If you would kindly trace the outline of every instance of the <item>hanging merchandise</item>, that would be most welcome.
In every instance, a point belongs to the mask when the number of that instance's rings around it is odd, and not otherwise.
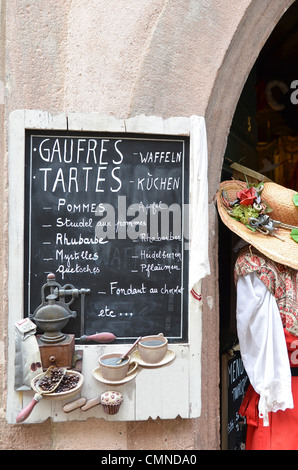
[[[31,390],[31,381],[42,372],[42,365],[40,352],[37,340],[35,335],[36,331],[36,326],[28,317],[15,324],[15,342],[16,346],[15,363],[15,390]]]

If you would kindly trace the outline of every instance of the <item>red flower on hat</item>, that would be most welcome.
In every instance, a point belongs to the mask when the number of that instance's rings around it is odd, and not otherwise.
[[[257,196],[256,195],[256,191],[254,187],[252,187],[240,191],[236,193],[236,195],[239,200],[241,205],[253,205],[254,202]]]

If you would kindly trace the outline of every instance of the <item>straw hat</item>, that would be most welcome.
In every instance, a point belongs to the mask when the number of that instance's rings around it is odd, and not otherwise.
[[[296,192],[272,182],[261,183],[263,188],[260,194],[261,204],[265,203],[272,211],[267,214],[270,218],[270,222],[277,221],[281,223],[280,225],[273,223],[276,227],[270,231],[266,230],[266,226],[258,226],[256,230],[248,228],[246,224],[241,222],[235,218],[231,211],[236,206],[240,207],[237,192],[239,196],[239,191],[246,190],[240,197],[245,199],[247,190],[247,182],[231,180],[220,183],[220,189],[217,194],[217,205],[219,214],[223,222],[227,227],[270,259],[295,269],[298,270],[298,243],[292,238],[291,233],[293,228],[298,228],[298,208],[293,201],[293,197]],[[255,221],[254,215],[253,219],[249,219],[249,224],[254,225]],[[247,198],[246,203],[252,202]],[[232,205],[236,200],[236,205]],[[246,195],[249,199],[250,194]]]

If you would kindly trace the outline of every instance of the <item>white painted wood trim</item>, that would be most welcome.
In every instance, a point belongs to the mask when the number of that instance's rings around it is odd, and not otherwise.
[[[101,116],[96,113],[84,114],[76,113],[53,115],[46,112],[35,110],[15,110],[10,114],[9,123],[9,266],[8,284],[9,316],[8,322],[7,409],[7,422],[14,423],[20,410],[30,402],[33,396],[32,391],[18,392],[14,391],[15,331],[15,323],[24,317],[23,296],[24,283],[23,274],[24,236],[24,168],[25,146],[25,129],[92,131],[152,133],[175,135],[189,135],[192,140],[190,118],[182,117],[175,117],[165,120],[159,117],[136,116],[125,120],[107,116]],[[117,387],[124,396],[124,401],[118,414],[110,416],[104,413],[101,406],[97,406],[86,412],[77,410],[67,414],[63,412],[62,407],[66,402],[56,402],[44,399],[37,404],[26,423],[35,423],[42,422],[51,417],[53,421],[84,420],[90,417],[104,418],[108,420],[117,421],[145,420],[149,418],[172,419],[179,415],[183,418],[192,418],[200,416],[201,410],[201,350],[202,328],[201,320],[202,302],[194,299],[189,293],[189,344],[174,344],[169,346],[176,354],[175,360],[169,364],[159,368],[149,369],[142,368],[134,380]],[[82,372],[85,380],[81,395],[88,399],[96,397],[112,387],[94,380],[92,370],[97,367],[98,358],[103,352],[127,350],[128,345],[79,345],[84,351],[83,368]],[[195,149],[199,142],[191,142],[191,149]],[[195,288],[200,295],[200,281]],[[190,199],[193,192],[190,186]]]

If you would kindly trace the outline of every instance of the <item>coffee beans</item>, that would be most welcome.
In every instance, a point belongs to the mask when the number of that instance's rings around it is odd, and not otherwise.
[[[39,383],[39,387],[44,391],[49,391],[60,381],[63,374],[61,370],[57,368],[58,369],[53,369],[46,375],[40,379]]]
[[[40,379],[39,383],[39,387],[44,391],[50,391],[60,380],[62,381],[54,391],[55,393],[59,393],[67,391],[75,388],[79,380],[79,376],[74,374],[68,371],[64,376],[61,380],[61,379],[63,372],[58,368],[56,369],[51,369],[50,373]]]
[[[61,382],[55,391],[55,393],[58,393],[70,390],[74,388],[75,388],[78,383],[79,379],[79,376],[70,373],[66,375],[65,375],[62,380]]]

